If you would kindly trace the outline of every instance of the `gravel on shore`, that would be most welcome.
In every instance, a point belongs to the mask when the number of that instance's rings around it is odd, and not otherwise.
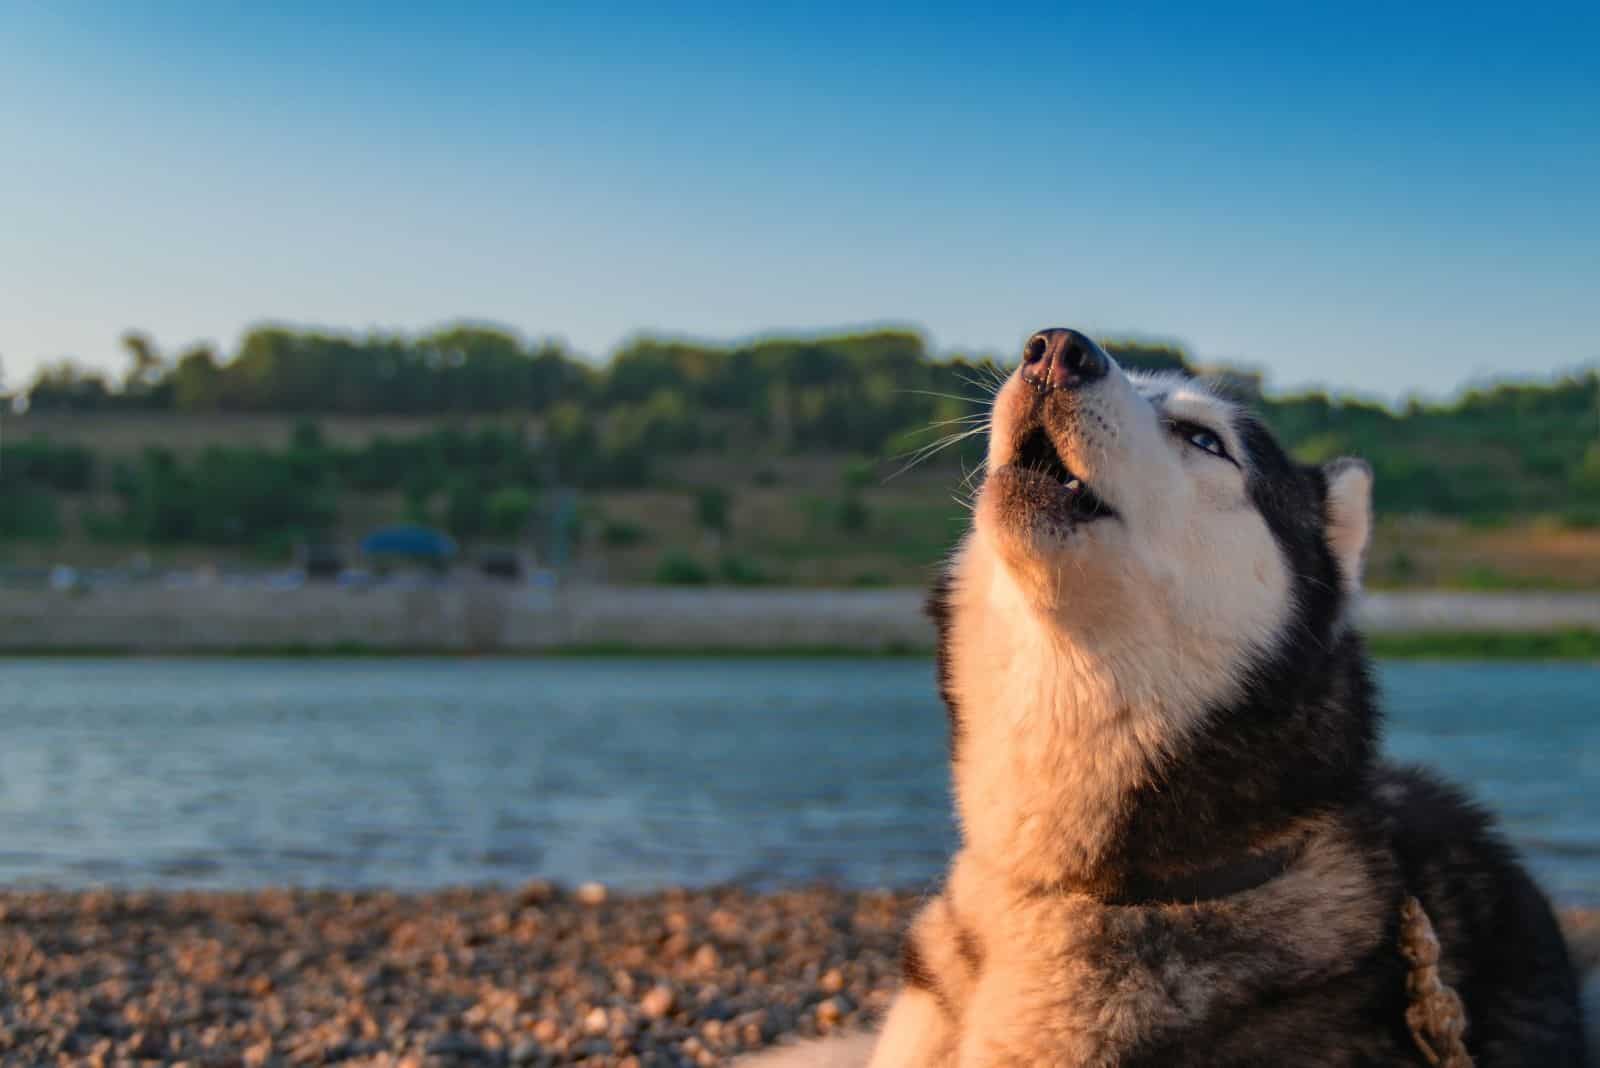
[[[815,1035],[858,1025],[882,1013],[896,985],[899,933],[915,901],[913,894],[806,889],[764,894],[729,888],[620,897],[594,885],[569,891],[535,882],[517,890],[464,890],[412,895],[383,892],[0,892],[0,1064],[381,1065],[714,1065],[788,1035]]]
[[[414,895],[380,892],[0,892],[0,1064],[253,1066],[339,1064],[357,1066],[537,1065],[658,1066],[716,1065],[785,1037],[816,1035],[859,1026],[881,1015],[897,984],[899,933],[918,899],[910,893],[802,889],[763,894],[732,888],[620,896],[595,885],[569,890],[535,882],[517,890],[456,890]],[[1578,955],[1590,968],[1600,962],[1600,912],[1569,916]]]

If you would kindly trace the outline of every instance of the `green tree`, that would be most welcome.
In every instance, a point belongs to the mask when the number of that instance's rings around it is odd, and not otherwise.
[[[434,521],[432,511],[432,500],[438,489],[436,480],[427,472],[419,472],[406,477],[403,488],[404,506],[404,516],[408,521],[430,526]]]
[[[697,491],[695,499],[696,518],[699,525],[706,531],[725,536],[730,530],[731,498],[727,491],[717,487],[703,487]]]
[[[507,486],[497,490],[490,496],[487,504],[489,529],[495,536],[511,539],[520,538],[526,530],[534,509],[534,496],[526,489],[519,486]]]
[[[33,486],[22,486],[6,490],[4,504],[0,509],[0,540],[9,539],[47,540],[58,537],[62,529],[57,500],[49,491]]]
[[[1600,438],[1589,445],[1585,451],[1583,459],[1576,472],[1575,487],[1580,493],[1600,495]]]
[[[693,586],[710,584],[711,572],[701,563],[687,554],[677,550],[672,550],[663,554],[658,562],[655,574],[656,583],[664,585],[686,585]]]
[[[222,404],[225,376],[217,361],[215,354],[208,346],[196,345],[181,354],[171,374],[173,403],[180,411],[203,412],[215,410]]]
[[[852,533],[856,533],[867,529],[870,519],[870,512],[859,491],[849,490],[839,500],[835,514],[836,522],[840,530]]]
[[[128,331],[121,337],[121,343],[129,358],[129,364],[122,386],[122,396],[125,403],[133,406],[151,408],[171,407],[174,391],[174,384],[168,375],[166,362],[148,335],[137,331]]]
[[[841,472],[841,480],[845,488],[849,490],[861,490],[871,485],[876,477],[876,466],[872,461],[858,458],[849,461],[845,464]]]
[[[481,485],[473,479],[463,478],[455,481],[447,488],[446,523],[451,534],[464,541],[476,538],[483,534],[487,527],[488,515],[488,499]]]
[[[101,374],[83,369],[72,360],[60,360],[41,368],[27,392],[29,410],[34,412],[101,411],[115,406],[116,398]]]

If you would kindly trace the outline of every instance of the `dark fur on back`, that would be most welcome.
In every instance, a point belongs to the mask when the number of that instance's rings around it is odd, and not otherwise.
[[[1401,868],[1403,884],[1418,897],[1429,914],[1445,952],[1446,978],[1465,1001],[1471,1026],[1469,1043],[1481,1066],[1583,1064],[1586,1057],[1577,981],[1561,930],[1544,897],[1486,813],[1456,789],[1415,768],[1381,769],[1375,784],[1385,830]]]

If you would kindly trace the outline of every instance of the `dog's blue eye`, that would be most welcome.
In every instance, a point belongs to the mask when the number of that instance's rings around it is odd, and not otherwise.
[[[1174,430],[1182,436],[1187,443],[1218,457],[1228,459],[1228,453],[1220,437],[1214,432],[1192,424],[1179,423],[1174,426]]]

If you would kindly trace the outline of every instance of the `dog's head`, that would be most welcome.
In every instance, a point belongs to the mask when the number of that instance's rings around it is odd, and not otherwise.
[[[1075,331],[1052,328],[1028,339],[1021,364],[995,396],[987,469],[976,507],[976,535],[992,549],[1033,608],[1087,650],[1114,654],[1164,640],[1194,654],[1196,670],[1238,678],[1283,642],[1290,631],[1325,635],[1338,625],[1347,594],[1358,586],[1370,527],[1370,470],[1354,459],[1311,468],[1291,461],[1259,419],[1192,379],[1126,373],[1093,340]]]
[[[1243,752],[1247,734],[1258,758],[1277,763],[1272,797],[1293,789],[1293,766],[1309,749],[1339,754],[1340,767],[1363,760],[1371,728],[1360,691],[1364,659],[1345,622],[1369,537],[1371,475],[1354,459],[1310,467],[1291,460],[1258,418],[1193,379],[1125,373],[1091,338],[1055,328],[1035,334],[994,400],[986,472],[974,508],[974,524],[933,604],[941,629],[941,671],[954,734],[958,794],[969,841],[985,839],[992,853],[1031,864],[1037,875],[1090,864],[1127,822],[1129,799],[1141,790],[1160,793],[1175,762],[1209,744]],[[1348,718],[1337,741],[1326,741],[1338,716],[1316,712],[1339,686],[1361,712]],[[1232,767],[1235,755],[1205,757],[1219,775]],[[1226,791],[1215,783],[1196,791],[1207,798]],[[1306,729],[1278,729],[1291,719]]]

